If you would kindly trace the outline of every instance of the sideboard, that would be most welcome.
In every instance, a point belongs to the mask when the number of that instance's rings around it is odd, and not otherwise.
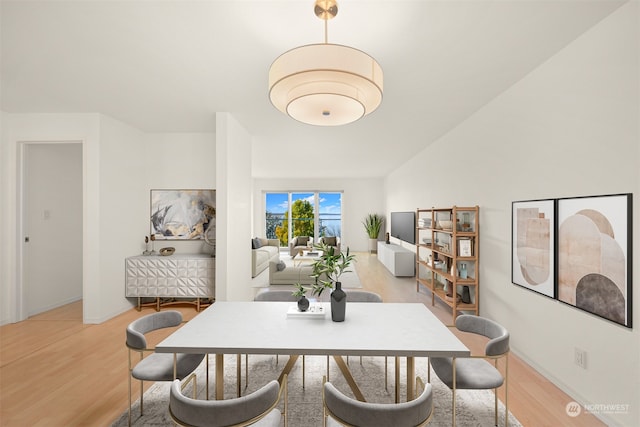
[[[143,305],[155,305],[157,310],[166,305],[187,303],[196,305],[196,310],[200,310],[202,305],[212,302],[215,297],[215,258],[205,254],[176,254],[168,256],[148,255],[133,256],[125,258],[125,297],[137,297],[137,309],[140,310]],[[142,304],[142,298],[155,298],[154,302]]]

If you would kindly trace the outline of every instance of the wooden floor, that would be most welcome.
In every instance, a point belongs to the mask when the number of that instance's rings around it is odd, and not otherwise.
[[[127,351],[125,345],[125,329],[128,323],[142,315],[154,312],[151,307],[138,312],[134,309],[99,325],[82,325],[82,304],[78,302],[32,317],[25,321],[0,327],[0,425],[4,427],[48,426],[108,426],[127,409]],[[591,415],[583,413],[574,419],[566,415],[565,406],[573,400],[515,356],[511,354],[509,369],[509,408],[524,426],[578,426],[583,427],[605,425]],[[424,302],[446,325],[452,322],[449,308],[438,303],[432,308],[430,294],[423,289],[417,294],[415,280],[407,278],[394,278],[373,256],[362,253],[358,255],[357,270],[364,288],[377,292],[388,302]],[[468,336],[460,337],[474,352],[482,348],[482,343]],[[176,307],[188,320],[197,314],[193,307]],[[164,336],[159,334],[151,339],[156,342]],[[139,390],[135,384],[134,395]]]

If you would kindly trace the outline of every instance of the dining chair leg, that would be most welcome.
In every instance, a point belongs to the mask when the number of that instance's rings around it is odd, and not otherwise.
[[[388,391],[388,358],[389,357],[385,356],[385,390]]]
[[[508,386],[509,362],[509,355],[508,353],[505,359],[505,382],[504,380],[505,388],[505,427],[508,427],[509,412],[508,411]]]
[[[128,421],[128,425],[131,426],[131,418],[132,416],[131,411],[132,413],[131,404],[131,398],[132,390],[131,381],[131,377],[129,374],[129,385],[128,389],[129,405]]]
[[[457,382],[456,375],[456,359],[454,356],[452,359],[452,387],[453,385],[452,394],[452,416],[453,418],[452,423],[452,427],[455,427],[456,419],[456,386]]]
[[[326,368],[326,375],[327,381],[330,381],[329,372],[329,357],[327,354],[326,359],[327,357]]]

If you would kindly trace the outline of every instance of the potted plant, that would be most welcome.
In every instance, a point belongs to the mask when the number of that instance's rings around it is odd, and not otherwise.
[[[306,292],[309,290],[303,286],[299,282],[295,286],[295,291],[291,294],[298,299],[297,304],[299,311],[304,312],[308,310],[310,303],[306,296]]]
[[[355,255],[350,255],[348,246],[346,252],[335,253],[334,247],[328,246],[323,244],[315,246],[322,251],[322,255],[312,265],[313,271],[311,277],[315,277],[316,282],[312,287],[312,294],[320,297],[322,293],[325,289],[331,289],[335,288],[331,293],[331,304],[332,320],[338,322],[344,321],[346,308],[346,295],[341,288],[340,276],[345,272],[352,271],[347,269],[355,259]]]
[[[364,221],[362,222],[369,237],[369,251],[372,253],[377,251],[377,242],[380,231],[383,221],[383,217],[377,214],[368,214]]]

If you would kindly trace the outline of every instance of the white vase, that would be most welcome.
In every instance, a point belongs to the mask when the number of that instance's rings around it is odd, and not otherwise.
[[[369,251],[372,253],[377,252],[377,239],[371,239],[370,237],[369,242]]]

